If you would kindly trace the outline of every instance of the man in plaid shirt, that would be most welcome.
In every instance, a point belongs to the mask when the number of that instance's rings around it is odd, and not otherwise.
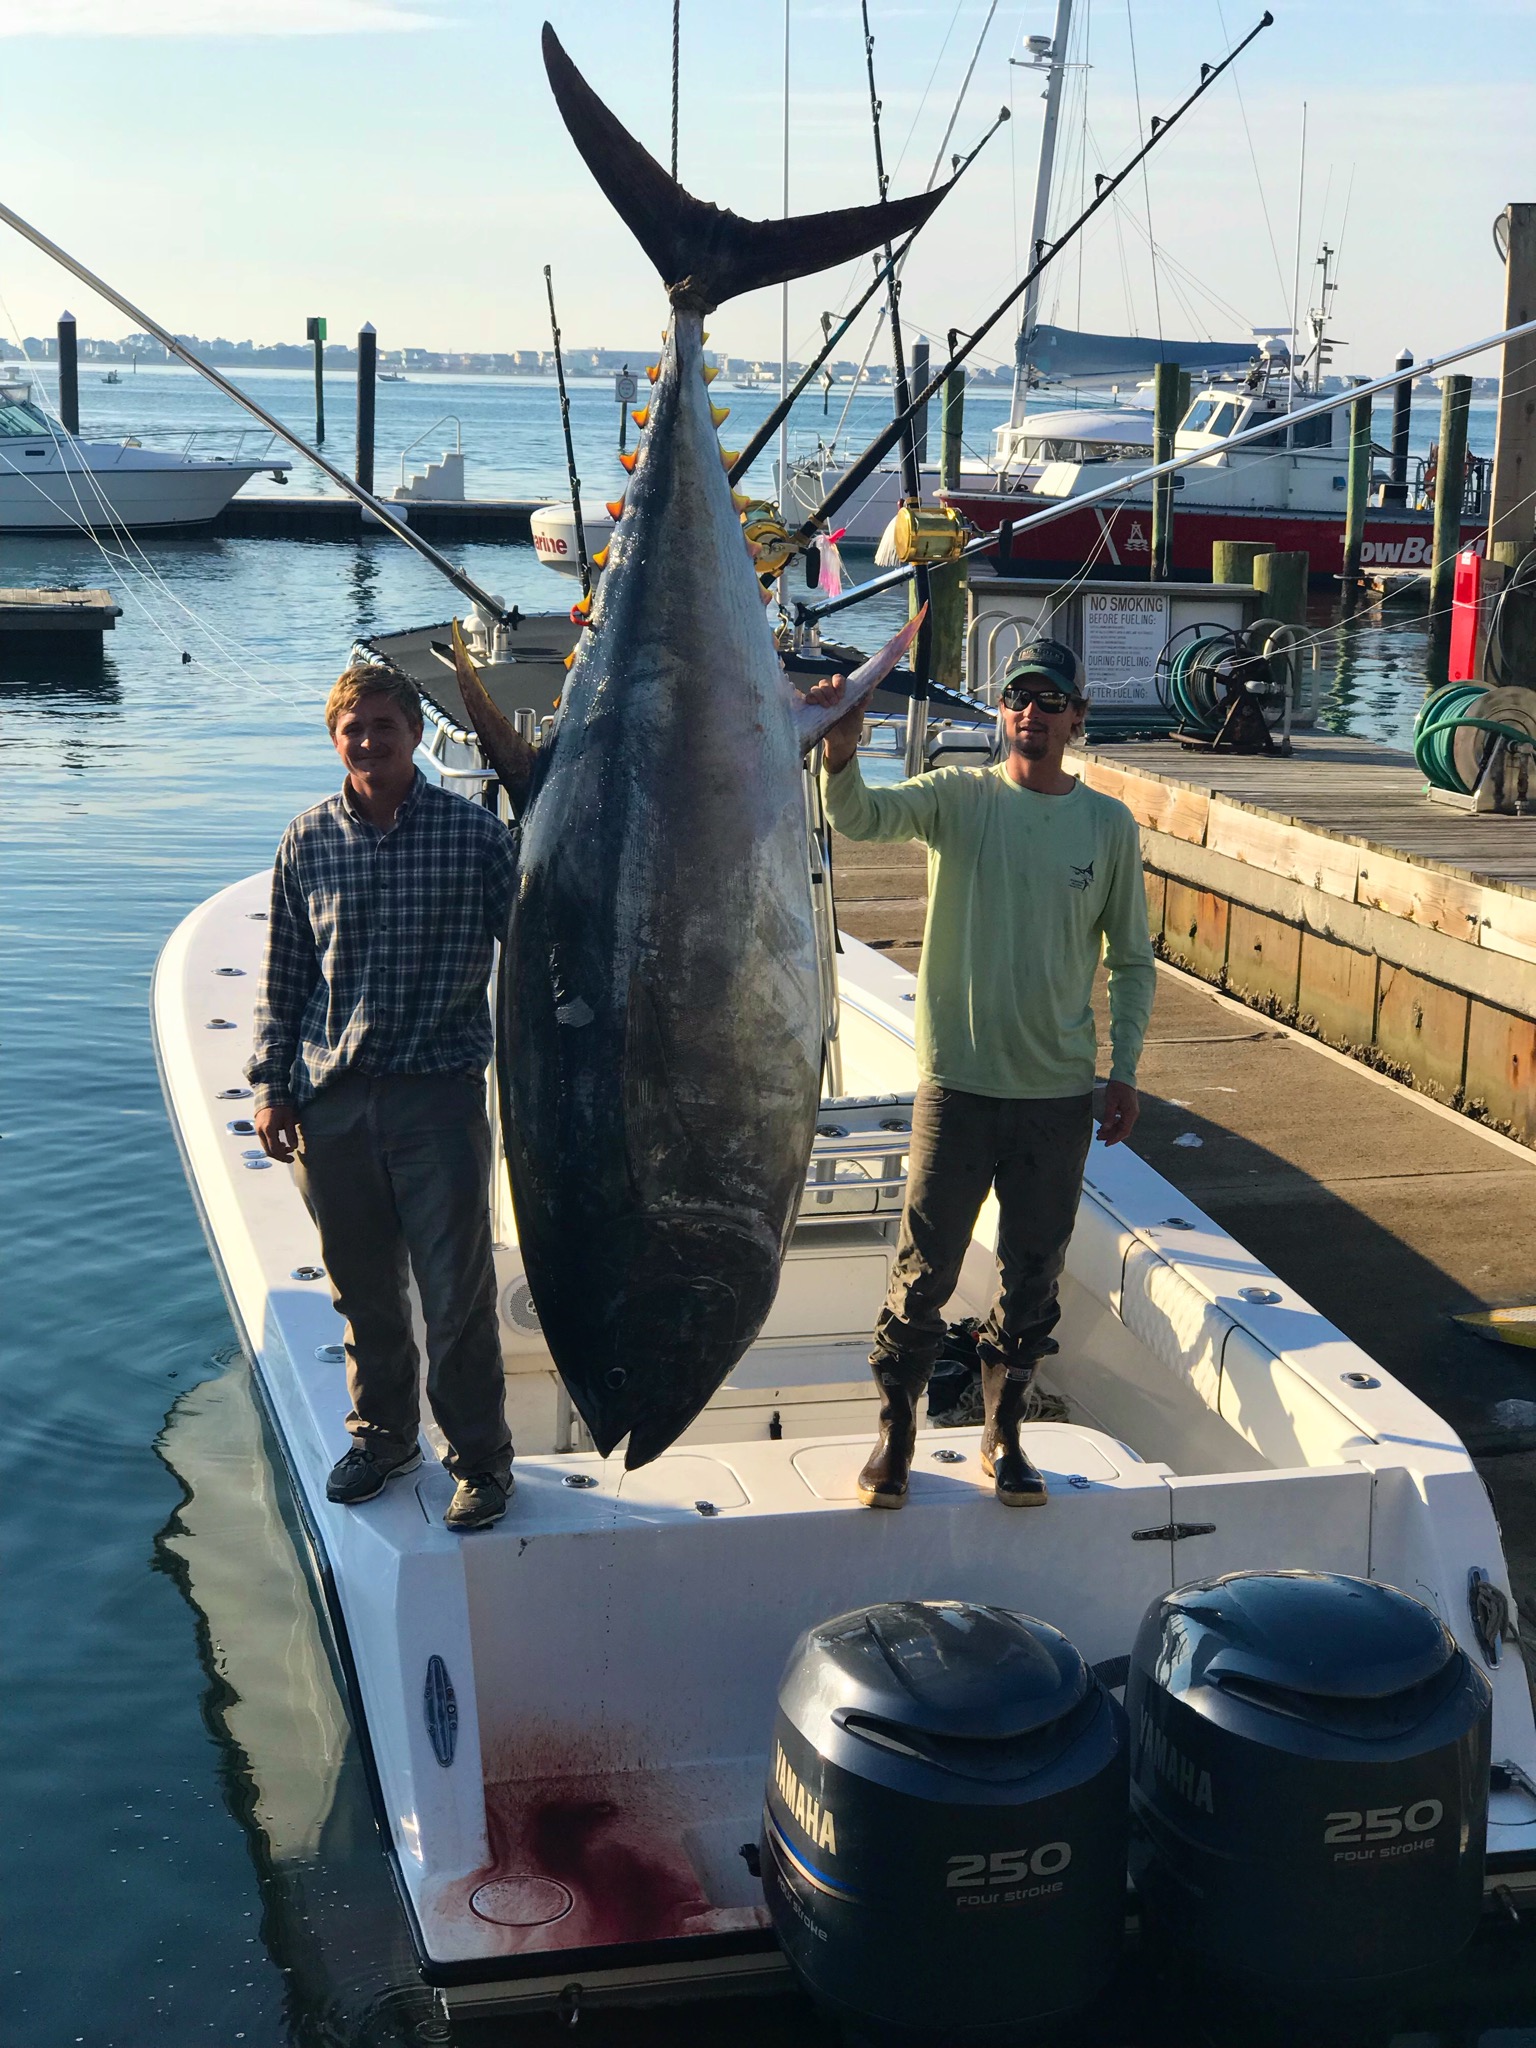
[[[426,1327],[429,1405],[449,1444],[448,1467],[458,1483],[445,1522],[458,1531],[483,1528],[503,1516],[512,1485],[489,1210],[491,1143],[483,1080],[492,1045],[487,995],[494,945],[506,927],[516,872],[514,837],[492,813],[425,780],[412,758],[423,731],[419,696],[395,671],[360,663],[339,677],[326,706],[327,725],[347,773],[341,792],[295,818],[277,851],[249,1077],[255,1091],[257,1135],[270,1158],[291,1164],[317,1229],[336,1307],[344,1315],[352,1447],[329,1474],[328,1498],[351,1506],[377,1496],[390,1479],[419,1467],[419,1367],[407,1293],[408,1271],[417,1279]]]

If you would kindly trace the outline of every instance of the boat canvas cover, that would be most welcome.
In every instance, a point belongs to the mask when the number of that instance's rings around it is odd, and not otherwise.
[[[1151,336],[1125,336],[1088,333],[1039,323],[1026,334],[1020,333],[1016,351],[1017,362],[1028,365],[1037,379],[1044,381],[1080,381],[1089,379],[1146,375],[1160,362],[1171,362],[1186,370],[1210,371],[1226,368],[1246,368],[1259,352],[1253,338],[1228,343],[1169,340]]]

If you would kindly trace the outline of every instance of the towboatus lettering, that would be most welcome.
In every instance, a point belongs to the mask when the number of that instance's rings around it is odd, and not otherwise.
[[[834,1813],[829,1807],[823,1807],[815,1796],[810,1793],[789,1764],[781,1745],[775,1744],[775,1785],[790,1817],[812,1844],[835,1855],[837,1851]]]
[[[1141,1749],[1140,1768],[1164,1777],[1168,1784],[1197,1809],[1213,1814],[1213,1792],[1210,1773],[1203,1769],[1197,1771],[1193,1761],[1182,1755],[1144,1710],[1141,1719]]]

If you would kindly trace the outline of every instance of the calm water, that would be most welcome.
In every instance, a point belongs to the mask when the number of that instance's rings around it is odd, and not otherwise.
[[[354,634],[444,616],[444,587],[404,549],[383,539],[352,545],[182,540],[146,542],[136,569],[105,564],[87,541],[3,544],[0,584],[109,582],[129,608],[98,671],[77,674],[34,663],[0,681],[7,849],[3,905],[0,1229],[7,1254],[0,1513],[5,1535],[4,1894],[7,1906],[0,2036],[21,2048],[196,2043],[379,2043],[446,2040],[412,1972],[350,1743],[216,1284],[162,1110],[146,1022],[149,978],[162,941],[185,913],[222,884],[267,865],[282,824],[336,781],[319,711]],[[486,490],[551,482],[550,389],[385,387],[380,402],[485,410]],[[1400,736],[1418,699],[1421,624],[1349,636],[1331,721],[1344,729]],[[698,2018],[582,2025],[600,2040],[813,2039],[809,2018],[792,2005]],[[562,589],[526,547],[466,547],[468,571],[525,606],[548,606]],[[190,391],[169,373],[139,372],[147,402],[128,414],[135,387],[84,389],[88,420],[173,424]],[[578,393],[594,437],[613,404]]]

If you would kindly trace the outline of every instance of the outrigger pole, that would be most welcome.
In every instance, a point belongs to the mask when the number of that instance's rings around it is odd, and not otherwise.
[[[1034,265],[919,392],[911,397],[791,537],[796,549],[803,549],[837,510],[857,491],[905,431],[908,423],[931,399],[1047,267],[1208,89],[1274,19],[1267,9],[1255,27],[1216,66],[1202,63],[1200,82],[1166,119],[1153,115],[1149,139],[1112,178],[1096,173],[1096,197],[1048,248],[1037,242]]]
[[[819,352],[747,442],[728,472],[730,482],[735,485],[765,448],[778,427],[877,292],[904,262],[921,230],[917,228],[886,259],[882,260],[870,284],[847,314],[827,336]],[[991,126],[967,155],[956,159],[950,184],[950,191],[1003,124],[1011,117],[1005,106]]]
[[[1065,497],[1021,519],[1002,523],[1013,537],[1182,470],[1211,456],[1209,445],[1081,493]],[[1449,366],[1513,340],[1536,336],[1535,318],[1416,365],[1411,374],[1415,377],[1434,377]],[[1353,386],[1341,394],[1284,415],[1286,424],[1326,414],[1393,390],[1403,382],[1403,371],[1395,369],[1392,374]],[[912,567],[905,565],[834,598],[797,606],[797,617],[806,621],[819,618],[902,583],[912,575]],[[1223,450],[1253,442],[1275,431],[1274,415],[1224,439]],[[965,545],[955,560],[985,553],[1000,544],[1003,527],[979,535]]]
[[[9,208],[0,203],[0,219],[160,342],[168,351],[206,378],[371,512],[385,528],[417,552],[489,618],[508,621],[512,618],[499,599],[487,592],[442,553],[410,529],[396,513],[301,438],[138,307]]]

